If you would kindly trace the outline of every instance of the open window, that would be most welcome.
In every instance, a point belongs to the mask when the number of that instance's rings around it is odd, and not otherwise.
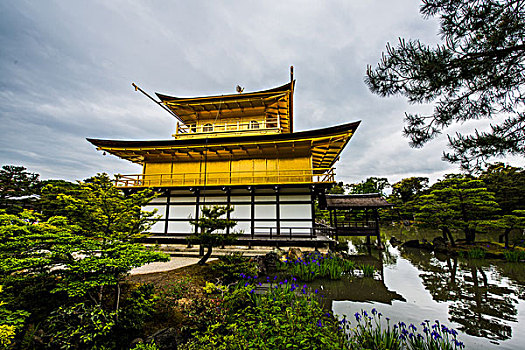
[[[259,123],[257,121],[253,120],[251,121],[250,122],[250,129],[259,129]]]
[[[203,126],[203,132],[212,132],[213,130],[213,125],[209,123],[208,123],[204,125]]]

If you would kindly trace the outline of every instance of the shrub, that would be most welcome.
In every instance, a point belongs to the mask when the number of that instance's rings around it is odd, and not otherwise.
[[[506,260],[510,262],[518,262],[525,259],[525,252],[523,251],[513,250],[515,251],[505,251],[503,254]]]
[[[251,275],[255,275],[257,272],[257,266],[255,262],[250,262],[248,258],[244,257],[242,253],[233,253],[223,256],[219,257],[219,262],[212,266],[212,270],[220,275],[221,280],[223,284],[227,284],[238,281],[241,277],[240,278],[241,274]]]
[[[258,284],[249,283],[241,283],[231,290],[231,294],[226,297],[225,304],[229,309],[225,323],[215,323],[202,332],[196,334],[194,339],[183,348],[186,349],[282,349],[286,348],[303,349],[350,349],[349,343],[341,325],[333,315],[326,312],[315,298],[307,292],[306,286],[301,287],[290,282],[276,285],[264,293],[256,292]]]

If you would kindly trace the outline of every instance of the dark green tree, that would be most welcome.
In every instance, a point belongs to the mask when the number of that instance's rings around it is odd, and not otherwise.
[[[22,166],[4,165],[0,171],[0,208],[12,207],[18,205],[19,201],[13,201],[14,198],[18,198],[28,196],[39,193],[39,175],[37,174],[28,172],[26,168]]]
[[[389,182],[388,182],[387,178],[370,177],[365,180],[359,183],[347,185],[350,193],[355,194],[380,193],[383,196],[385,196],[384,190],[390,186]]]
[[[499,210],[498,205],[494,198],[494,194],[487,190],[484,184],[481,180],[475,179],[469,176],[457,175],[448,175],[445,179],[433,185],[430,189],[429,194],[423,195],[416,201],[415,206],[417,214],[415,216],[416,221],[420,226],[436,228],[442,230],[444,238],[454,242],[452,231],[464,231],[466,243],[472,243],[475,241],[476,233],[481,222],[493,217]]]
[[[411,146],[420,147],[454,123],[483,119],[491,120],[500,115],[502,120],[492,122],[488,131],[475,130],[469,135],[458,134],[448,137],[452,152],[443,154],[446,160],[459,164],[466,169],[479,169],[491,156],[503,156],[508,154],[525,155],[525,46],[525,3],[521,0],[423,0],[420,12],[425,17],[438,17],[440,21],[442,43],[433,48],[417,40],[407,40],[400,38],[397,47],[388,44],[381,61],[375,69],[369,66],[365,80],[372,92],[384,96],[401,94],[411,103],[434,103],[434,112],[430,115],[406,114],[404,134],[411,139]]]
[[[509,215],[516,210],[525,210],[525,171],[521,168],[503,164],[504,163],[495,163],[488,166],[486,170],[481,173],[480,178],[486,185],[487,189],[495,194],[495,198],[499,205],[501,210],[501,215]]]
[[[397,197],[404,203],[406,203],[413,200],[425,190],[428,188],[429,179],[426,177],[408,177],[410,178],[405,178],[400,181],[393,184],[392,187],[392,197]]]
[[[190,222],[195,228],[195,233],[187,238],[188,242],[192,244],[199,244],[207,249],[207,251],[198,263],[200,265],[204,265],[212,253],[213,247],[215,247],[233,243],[237,240],[239,233],[231,232],[223,232],[226,230],[228,231],[235,226],[238,222],[223,217],[234,210],[234,208],[230,206],[211,206],[202,208],[200,217],[194,220],[190,220]]]

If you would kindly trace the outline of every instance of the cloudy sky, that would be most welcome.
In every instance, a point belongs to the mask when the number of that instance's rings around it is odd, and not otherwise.
[[[363,81],[367,64],[376,65],[387,42],[395,43],[398,37],[419,38],[428,43],[437,43],[438,26],[436,21],[423,19],[419,13],[420,0],[316,1],[64,1],[0,1],[0,163],[23,165],[43,178],[82,179],[100,172],[127,174],[140,172],[140,167],[109,155],[105,157],[86,141],[85,137],[115,139],[170,139],[176,120],[130,86],[133,81],[150,93],[158,92],[179,96],[196,96],[234,93],[237,83],[249,92],[278,86],[289,81],[289,66],[294,65],[297,82],[295,96],[295,131],[320,128],[358,120],[363,122],[337,164],[338,179],[347,182],[360,181],[370,176],[386,177],[392,182],[408,176],[428,176],[434,179],[449,171],[457,171],[456,166],[441,161],[441,154],[446,145],[445,137],[435,140],[422,149],[411,149],[402,134],[404,111],[429,111],[429,106],[409,106],[401,97],[381,98],[369,92]]]

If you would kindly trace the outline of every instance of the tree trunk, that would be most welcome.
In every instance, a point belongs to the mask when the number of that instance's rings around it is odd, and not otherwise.
[[[207,252],[206,253],[201,259],[198,263],[198,265],[206,265],[206,261],[208,260],[212,253],[212,251],[213,245],[207,245],[206,248],[207,248]],[[203,248],[205,247],[203,246],[202,246]]]
[[[504,234],[504,238],[505,248],[509,248],[509,234],[511,230],[511,228],[506,228]]]
[[[443,227],[442,230],[443,236],[445,240],[449,240],[452,246],[452,247],[456,247],[456,245],[453,237],[450,231],[447,227]]]

